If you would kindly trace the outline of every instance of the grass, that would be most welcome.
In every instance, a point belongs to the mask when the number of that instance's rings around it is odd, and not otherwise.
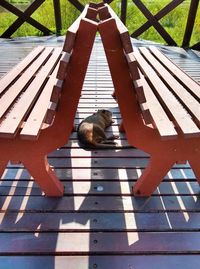
[[[190,2],[191,1],[186,0],[174,10],[160,20],[160,22],[165,29],[172,37],[176,41],[178,45],[181,45],[183,38],[186,25]],[[32,16],[36,20],[54,32],[56,31],[55,27],[54,12],[53,7],[52,0],[46,0],[40,7]],[[133,3],[132,0],[128,0],[127,21],[127,26],[131,34],[144,23],[146,22],[146,18]],[[63,27],[62,34],[64,34],[67,28],[70,26],[80,13],[75,7],[66,0],[60,0],[61,6],[62,23]],[[4,32],[7,27],[13,23],[17,17],[11,13],[7,13],[5,10],[0,10],[0,35]],[[31,26],[27,23],[25,23],[14,33],[13,37],[24,36],[32,36],[34,35],[39,36],[43,34],[40,31]],[[154,15],[171,1],[169,0],[159,0],[153,1],[147,0],[143,0],[144,3],[151,12]],[[161,43],[166,43],[153,27],[151,27],[139,37],[143,39],[155,41]],[[200,30],[200,7],[198,11],[191,41],[191,45],[199,42]],[[112,7],[120,17],[121,2],[122,1],[116,0],[111,3]],[[10,0],[10,2],[18,4],[20,3],[22,9],[25,8],[23,4],[30,0]],[[84,0],[79,1],[84,5],[88,1]],[[99,2],[98,0],[92,1],[95,2]]]

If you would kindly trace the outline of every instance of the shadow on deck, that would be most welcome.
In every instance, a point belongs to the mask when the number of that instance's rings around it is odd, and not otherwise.
[[[147,154],[136,149],[100,150],[87,151],[79,148],[75,131],[66,145],[49,155],[49,161],[65,186],[65,194],[63,198],[47,198],[42,196],[40,190],[23,167],[19,165],[8,165],[3,175],[0,188],[0,268],[12,268],[14,264],[15,269],[36,268],[70,268],[135,269],[145,268],[152,269],[159,268],[163,269],[172,268],[198,268],[200,264],[200,214],[199,186],[189,165],[175,165],[166,176],[153,196],[147,199],[141,198],[134,198],[131,194],[131,187],[146,166],[149,158]],[[113,91],[113,86],[101,44],[97,37],[84,85],[82,95],[75,120],[76,125],[85,117],[99,108],[108,108],[113,112],[115,123],[107,132],[119,133],[120,114],[117,104],[111,95]],[[0,76],[6,72],[29,52],[32,48],[40,43],[49,45],[62,46],[62,38],[36,38],[11,41],[0,40]],[[197,53],[177,48],[163,47],[163,51],[195,79],[200,83],[200,59]],[[118,143],[127,144],[125,134],[121,134]],[[144,42],[135,41],[135,45],[149,44]]]

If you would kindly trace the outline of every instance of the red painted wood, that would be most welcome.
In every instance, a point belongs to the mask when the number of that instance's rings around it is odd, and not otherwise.
[[[5,114],[12,104],[13,102],[17,102],[17,98],[21,93],[27,84],[28,83],[32,80],[34,75],[45,62],[47,60],[51,53],[53,49],[54,48],[48,47],[50,48],[46,48],[43,53],[39,55],[33,63],[31,63],[30,71],[29,69],[26,69],[25,71],[13,85],[11,83],[11,86],[8,91],[5,92],[1,99],[0,115],[1,119]]]
[[[111,19],[99,24],[99,29],[113,80],[115,91],[123,121],[123,125],[126,132],[129,143],[151,154],[151,158],[149,164],[135,186],[133,190],[134,195],[143,196],[149,196],[156,188],[162,180],[165,175],[176,162],[185,160],[189,160],[192,164],[198,181],[199,173],[200,173],[195,160],[199,159],[197,151],[199,140],[198,131],[200,130],[196,127],[194,131],[188,139],[184,139],[183,135],[180,132],[177,139],[169,140],[171,139],[165,140],[160,136],[158,134],[156,130],[147,127],[143,124],[138,105],[134,93],[134,88],[129,73],[121,42],[115,20]],[[153,82],[154,86],[159,87],[159,82]],[[144,68],[143,64],[141,64],[141,68]],[[153,75],[152,80],[156,79]]]
[[[39,55],[44,49],[44,47],[40,46],[39,46],[36,48],[30,53],[15,67],[10,71],[2,78],[1,77],[0,84],[0,92],[1,94],[15,78],[30,64],[35,58],[39,56]]]
[[[1,136],[11,136],[11,137],[15,136],[25,118],[31,110],[34,105],[36,103],[39,96],[42,91],[42,87],[50,73],[55,66],[55,63],[58,59],[60,55],[61,49],[57,48],[52,52],[52,54],[50,58],[43,66],[40,70],[35,77],[35,78],[22,95],[19,102],[16,102],[12,108],[12,111],[7,115],[6,120],[3,121],[0,127],[0,130]],[[49,99],[47,94],[46,93],[46,98],[48,102],[45,105],[44,103],[42,109],[40,106],[40,113],[43,114],[43,119],[44,119],[46,112],[48,108]],[[40,124],[39,128],[40,127],[43,121],[42,120]],[[41,112],[43,108],[45,112]],[[35,117],[35,122],[37,119],[37,117]],[[34,126],[31,127],[34,129]],[[30,73],[29,69],[28,70]]]
[[[0,140],[1,155],[5,161],[10,160],[14,162],[22,161],[25,166],[35,179],[41,188],[46,194],[48,196],[63,196],[63,186],[49,166],[46,155],[53,150],[63,145],[67,141],[72,129],[74,119],[80,95],[80,93],[84,79],[89,59],[97,28],[97,24],[82,20],[79,26],[79,30],[76,39],[70,64],[67,69],[68,75],[63,85],[62,101],[60,101],[59,108],[56,114],[56,116],[53,126],[42,131],[37,141],[37,142],[22,140],[16,136],[15,140],[3,139]],[[85,38],[89,41],[83,47],[82,42]],[[1,166],[0,170],[3,171],[4,162],[0,162]],[[65,115],[66,113],[68,116],[68,121],[66,126]],[[76,75],[78,71],[79,79],[73,79]],[[58,137],[58,130],[60,130],[60,134]],[[88,36],[84,36],[86,32]],[[31,154],[27,155],[29,151]]]

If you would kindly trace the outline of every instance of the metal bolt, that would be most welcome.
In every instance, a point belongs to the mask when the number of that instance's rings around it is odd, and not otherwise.
[[[96,189],[98,192],[102,192],[104,190],[103,186],[97,186]]]

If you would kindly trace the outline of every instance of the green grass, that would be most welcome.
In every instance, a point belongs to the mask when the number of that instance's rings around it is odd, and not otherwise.
[[[28,0],[11,0],[7,1],[10,2],[12,4],[29,4],[30,1]]]
[[[172,37],[176,41],[178,45],[181,45],[183,38],[189,9],[190,1],[185,1],[180,5],[176,9],[160,20],[160,22],[165,29]],[[54,12],[53,7],[52,0],[46,0],[40,7],[32,16],[36,20],[54,32],[56,31],[55,27]],[[132,0],[128,0],[127,21],[127,26],[131,35],[134,31],[138,28],[146,21],[145,17],[133,3]],[[80,13],[75,7],[66,0],[60,0],[61,4],[62,22],[63,27],[62,34],[66,33],[66,29],[70,26]],[[31,26],[27,23],[25,23],[14,33],[13,37],[24,36],[39,36],[43,34],[40,31]],[[4,10],[0,10],[0,35],[4,32],[7,27],[13,23],[17,17],[10,13],[8,13]],[[155,14],[171,1],[169,0],[157,0],[155,1],[143,0],[144,4],[148,7],[152,14]],[[140,38],[148,40],[157,41],[155,42],[166,43],[162,38],[152,26],[147,31],[140,36]],[[200,7],[199,7],[194,29],[191,41],[191,45],[199,42],[200,30]],[[118,0],[114,0],[111,5],[115,11],[120,17],[120,12],[121,2]],[[10,0],[10,2],[14,3],[23,3],[30,0]],[[84,5],[88,1],[84,0],[79,1]],[[93,0],[93,2],[100,2],[97,0]]]

